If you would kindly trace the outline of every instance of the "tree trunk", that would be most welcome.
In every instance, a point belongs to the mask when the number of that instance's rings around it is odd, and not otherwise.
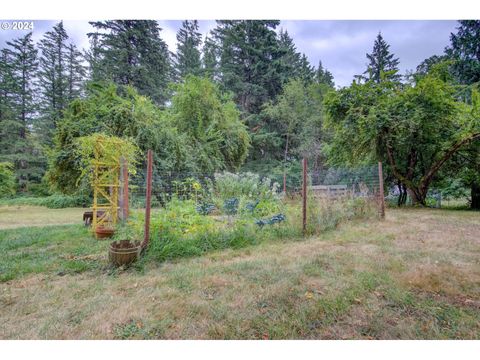
[[[407,191],[412,201],[412,205],[417,205],[426,206],[426,197],[428,189],[422,186],[421,187],[413,188],[407,188]]]
[[[471,185],[471,203],[470,207],[471,209],[480,210],[480,184],[476,182],[473,182]]]

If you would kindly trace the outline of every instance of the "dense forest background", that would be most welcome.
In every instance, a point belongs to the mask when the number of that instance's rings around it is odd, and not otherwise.
[[[6,43],[0,54],[0,164],[5,178],[8,170],[15,175],[14,192],[21,194],[47,195],[53,192],[72,194],[86,190],[86,185],[78,181],[81,171],[75,148],[76,138],[98,132],[132,139],[143,151],[154,149],[157,172],[210,174],[218,170],[251,171],[289,179],[299,176],[299,159],[306,156],[313,171],[320,171],[330,166],[355,166],[384,161],[388,184],[399,189],[398,204],[404,204],[407,194],[417,203],[424,204],[429,189],[433,186],[449,194],[469,196],[472,208],[480,208],[480,162],[479,97],[476,89],[480,80],[480,20],[460,21],[443,54],[434,54],[419,64],[415,72],[399,74],[399,62],[380,33],[372,42],[372,52],[366,55],[366,71],[357,76],[350,86],[336,90],[332,74],[320,64],[310,64],[305,54],[298,52],[293,40],[285,30],[276,31],[280,22],[273,20],[235,20],[217,21],[216,27],[204,37],[200,34],[197,20],[184,21],[177,35],[177,52],[171,53],[162,37],[162,30],[156,21],[146,20],[91,21],[96,31],[88,34],[91,48],[82,51],[71,41],[61,20],[35,44],[30,33]]]

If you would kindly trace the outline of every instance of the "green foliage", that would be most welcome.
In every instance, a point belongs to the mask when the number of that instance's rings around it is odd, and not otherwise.
[[[13,169],[13,164],[5,162],[0,162],[0,198],[13,195],[15,192],[15,177]]]
[[[48,208],[56,209],[72,207],[85,207],[90,206],[91,200],[88,196],[84,195],[77,195],[71,196],[59,194],[54,194],[49,196],[43,197],[27,197],[29,196],[10,198],[0,200],[0,205],[5,205],[9,206],[18,205],[44,206]]]
[[[237,197],[244,197],[257,200],[268,199],[277,199],[278,197],[277,191],[279,186],[278,183],[274,183],[267,177],[261,178],[258,174],[250,173],[251,172],[237,174],[228,172],[215,173],[214,187],[212,191],[215,197],[224,201],[230,198]]]
[[[282,84],[281,53],[278,49],[278,43],[275,30],[279,24],[279,20],[226,20],[217,22],[217,26],[214,31],[214,35],[219,47],[221,83],[225,89],[234,93],[236,102],[243,113],[259,113],[263,103],[274,98],[281,90]]]
[[[321,131],[323,119],[323,108],[322,103],[324,95],[330,90],[329,86],[324,84],[315,84],[305,85],[303,81],[298,79],[294,79],[286,83],[281,94],[277,98],[275,103],[270,103],[266,105],[262,113],[266,117],[261,125],[262,129],[259,135],[266,132],[271,132],[281,139],[281,146],[274,150],[278,158],[283,158],[284,162],[303,157],[309,158],[313,163],[319,164],[321,155],[321,143],[323,139],[323,135]],[[266,151],[257,145],[257,151],[261,149],[263,153]]]
[[[43,175],[46,162],[41,147],[38,143],[38,136],[35,132],[35,119],[38,108],[36,93],[37,93],[35,79],[38,73],[38,56],[32,37],[32,32],[7,42],[0,58],[0,87],[1,91],[0,110],[0,161],[12,162],[14,168],[19,192],[26,192],[32,183],[39,182]]]
[[[187,142],[194,147],[196,168],[201,172],[210,173],[220,169],[236,169],[243,164],[248,152],[250,140],[246,127],[239,119],[239,113],[231,99],[223,99],[216,85],[207,79],[189,75],[185,79],[183,83],[175,86],[175,94],[172,100],[171,114],[175,125],[179,132],[186,134],[188,138]]]
[[[81,160],[82,168],[80,178],[76,181],[81,181],[82,177],[93,174],[92,169],[97,161],[106,164],[121,164],[122,158],[127,161],[128,171],[133,175],[135,175],[137,159],[138,161],[139,150],[135,144],[128,140],[112,136],[108,136],[100,133],[96,133],[88,136],[77,138],[76,153]]]
[[[390,45],[386,43],[380,32],[375,40],[372,53],[366,55],[369,62],[368,67],[364,74],[367,74],[366,79],[379,83],[386,80],[391,81],[399,81],[401,77],[398,73],[398,69],[399,59],[394,57],[394,54],[390,53],[389,49]]]
[[[480,131],[480,122],[474,114],[475,106],[467,106],[456,98],[453,87],[441,79],[434,73],[422,78],[415,84],[400,87],[393,82],[383,81],[378,84],[372,81],[362,84],[353,83],[350,87],[327,94],[325,106],[328,117],[325,123],[326,128],[331,131],[331,139],[326,151],[331,163],[352,165],[377,160],[388,160],[389,169],[395,177],[415,194],[415,201],[423,203],[430,185],[438,171],[462,145],[474,139]]]
[[[47,173],[47,178],[54,188],[66,193],[71,193],[78,190],[78,180],[81,174],[82,163],[77,151],[77,138],[97,133],[131,139],[145,154],[147,149],[152,149],[155,154],[155,167],[166,171],[173,170],[182,170],[188,161],[188,153],[183,136],[178,134],[171,122],[164,118],[157,107],[148,99],[140,95],[131,87],[118,87],[113,84],[93,83],[89,84],[86,98],[74,100],[66,111],[64,118],[59,124],[55,139],[55,145],[49,155],[49,169]]]
[[[458,25],[456,33],[452,33],[450,37],[451,45],[446,50],[446,55],[455,60],[453,67],[453,73],[460,83],[467,84],[475,83],[480,81],[480,60],[479,56],[480,50],[480,20],[461,20]]]
[[[53,136],[58,123],[63,116],[63,112],[67,107],[69,101],[80,94],[82,89],[85,72],[82,64],[83,60],[81,53],[77,50],[75,45],[68,42],[69,37],[63,25],[62,20],[54,26],[52,30],[45,33],[39,44],[41,52],[38,75],[40,92],[41,93],[39,106],[40,114],[40,123],[38,129],[42,136],[42,141],[48,145],[52,144]]]
[[[195,203],[191,200],[183,200],[173,199],[167,206],[154,213],[151,220],[151,239],[146,256],[147,260],[162,261],[181,257],[198,256],[211,251],[228,248],[239,248],[259,243],[263,241],[293,234],[286,224],[278,224],[259,230],[252,219],[238,219],[233,223],[220,222],[209,216],[200,215],[196,210]],[[131,226],[134,230],[132,237],[138,237],[142,233],[143,225],[143,217],[140,215],[131,221]]]
[[[182,22],[182,26],[177,33],[177,50],[175,56],[175,67],[176,75],[181,79],[189,74],[196,75],[201,75],[201,56],[199,48],[201,44],[201,35],[198,31],[198,21],[196,20],[191,21],[187,20]]]
[[[140,94],[148,97],[160,105],[164,103],[168,97],[167,85],[170,80],[171,67],[169,51],[167,46],[160,36],[161,29],[156,21],[150,20],[108,20],[89,23],[99,31],[88,34],[95,48],[91,49],[90,60],[91,70],[94,76],[93,80],[112,81],[119,85],[129,85],[134,87]]]
[[[357,219],[362,219],[375,218],[378,214],[378,206],[375,201],[367,197],[344,197],[333,200],[332,199],[316,198],[309,195],[307,212],[308,216],[307,225],[307,232],[311,234],[334,229],[341,223]]]

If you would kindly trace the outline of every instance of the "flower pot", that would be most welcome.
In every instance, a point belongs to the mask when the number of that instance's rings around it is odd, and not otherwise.
[[[97,239],[111,238],[110,237],[115,233],[115,229],[107,227],[101,226],[97,226],[95,229],[95,234]]]
[[[140,241],[133,242],[129,240],[119,240],[111,243],[109,249],[109,259],[112,264],[116,266],[128,265],[138,259],[141,249],[141,245]]]

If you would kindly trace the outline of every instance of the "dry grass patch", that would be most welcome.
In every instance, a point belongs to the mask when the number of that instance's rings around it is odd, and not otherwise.
[[[242,249],[213,252],[205,256],[157,264],[151,263],[124,271],[111,271],[104,268],[106,260],[98,258],[99,266],[83,273],[60,276],[54,271],[25,275],[1,284],[0,338],[97,339],[314,339],[440,339],[449,338],[480,339],[479,282],[480,245],[475,234],[480,232],[479,213],[408,210],[390,210],[385,221],[352,222],[315,238],[298,241],[274,241]],[[85,256],[83,251],[74,256]],[[472,248],[466,252],[465,244]]]

